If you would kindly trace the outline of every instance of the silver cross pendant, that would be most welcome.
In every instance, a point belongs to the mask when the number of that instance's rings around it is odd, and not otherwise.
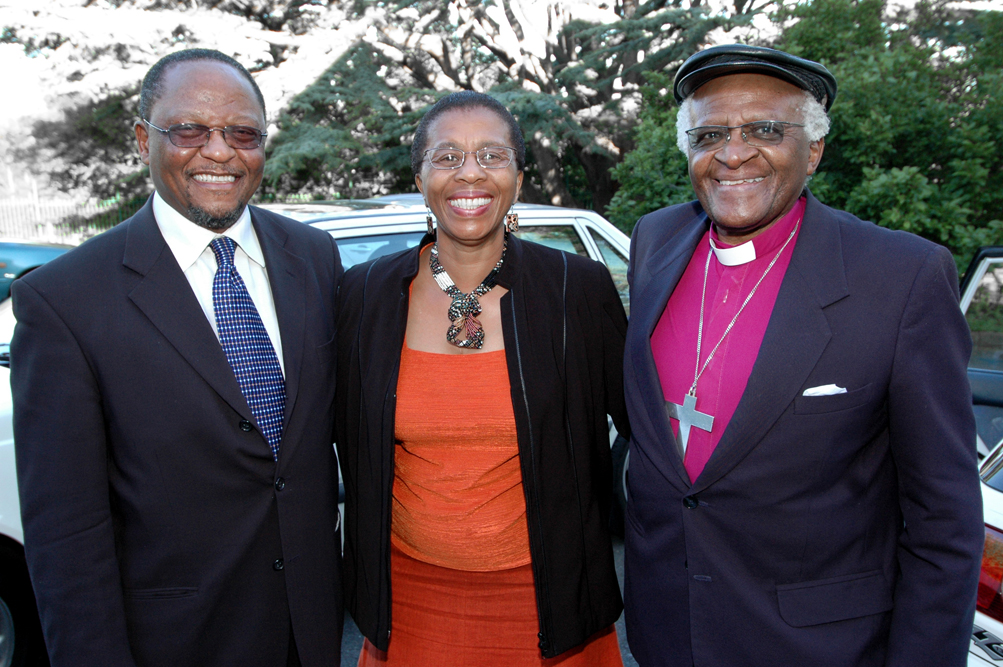
[[[708,414],[696,411],[696,395],[688,392],[682,405],[666,401],[666,405],[669,417],[679,420],[679,438],[684,454],[687,447],[691,427],[694,426],[709,433],[712,429],[714,417]]]

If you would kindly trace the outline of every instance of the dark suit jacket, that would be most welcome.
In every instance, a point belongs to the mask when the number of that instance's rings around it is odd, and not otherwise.
[[[631,250],[631,315],[625,357],[625,386],[632,432],[626,534],[626,617],[630,647],[641,665],[841,666],[896,665],[963,666],[973,617],[983,538],[980,487],[976,469],[975,432],[966,368],[972,343],[959,308],[955,267],[947,250],[907,233],[890,231],[824,206],[809,195],[804,222],[758,356],[740,403],[702,474],[691,484],[675,446],[649,338],[708,223],[697,202],[659,210],[638,221]],[[844,394],[805,398],[804,389],[830,384],[847,388]]]
[[[262,247],[281,332],[287,392],[284,432],[277,464],[260,433],[220,345],[175,258],[159,232],[149,203],[134,217],[19,280],[12,289],[17,324],[10,354],[16,453],[26,553],[53,667],[197,666],[274,667],[286,664],[291,625],[304,667],[339,664],[342,625],[336,458],[333,453],[334,299],[341,268],[337,249],[329,234],[252,207],[252,221]]]

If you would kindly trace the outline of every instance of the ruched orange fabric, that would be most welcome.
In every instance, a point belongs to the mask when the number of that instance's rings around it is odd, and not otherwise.
[[[392,542],[410,557],[447,568],[471,571],[490,571],[516,567],[530,563],[526,512],[514,418],[504,351],[456,355],[422,352],[409,349],[405,342],[401,358],[397,392],[392,527]]]
[[[590,638],[587,643],[552,659],[543,659],[538,644],[539,623],[514,416],[504,351],[453,355],[410,350],[404,342],[397,389],[391,553],[391,634],[388,652],[381,652],[366,640],[358,662],[359,667],[441,667],[448,666],[509,667],[623,667],[616,632],[612,626]]]
[[[393,547],[391,551],[392,628],[388,652],[380,652],[366,639],[357,667],[623,667],[615,628],[611,626],[593,636],[583,645],[550,659],[543,658],[537,645],[539,629],[531,565],[491,572],[471,572],[454,570],[416,561]]]

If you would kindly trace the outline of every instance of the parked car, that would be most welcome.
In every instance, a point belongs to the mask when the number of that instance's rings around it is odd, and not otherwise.
[[[10,296],[10,286],[13,281],[54,258],[68,251],[72,246],[64,245],[9,242],[0,242],[0,300],[5,299]],[[0,646],[0,655],[2,655],[2,646]]]
[[[417,245],[425,231],[427,210],[419,193],[378,197],[366,200],[352,200],[291,204],[267,204],[262,207],[330,232],[338,242],[343,264],[346,269],[356,264]],[[624,305],[629,315],[629,297],[626,277],[629,239],[624,233],[593,211],[527,204],[516,204],[512,210],[520,216],[519,237],[603,262],[609,269]]]
[[[15,472],[8,368],[4,368],[15,321],[9,299],[0,303],[0,667],[44,664],[44,649],[24,558]],[[264,207],[329,232],[336,239],[346,268],[379,256],[418,245],[426,227],[426,211],[420,195],[400,195],[373,199],[293,204],[271,204]],[[514,210],[520,214],[520,237],[604,262],[610,270],[625,307],[629,309],[626,275],[629,238],[600,216],[590,211],[517,204]],[[625,474],[628,454],[626,442],[610,424],[610,434],[617,480],[616,489],[621,508],[625,506]]]
[[[987,455],[980,468],[985,509],[986,544],[978,593],[978,609],[970,644],[969,667],[1003,664],[1003,464],[1003,248],[985,248],[973,261],[962,284],[962,305],[972,330],[975,346],[969,370],[978,433],[977,442],[980,457]],[[10,300],[0,302],[0,667],[46,664],[38,621],[24,559],[15,472],[8,369],[3,368],[3,356],[15,324]],[[420,196],[404,195],[353,201],[266,205],[271,209],[330,232],[337,239],[345,267],[419,243],[425,227],[425,212]],[[522,237],[602,261],[608,266],[629,313],[626,273],[629,239],[597,214],[587,211],[518,204]],[[616,468],[618,501],[625,502],[625,481],[628,459],[626,444],[611,427],[611,440]],[[0,289],[9,290],[9,283],[0,283]]]
[[[426,210],[421,194],[402,194],[359,200],[297,204],[281,204],[265,205],[267,209],[292,217],[329,232],[337,241],[345,269],[374,258],[416,246],[426,231]],[[602,262],[607,266],[628,316],[630,311],[627,271],[630,238],[594,211],[519,203],[511,209],[519,215],[518,237]],[[610,439],[613,459],[615,501],[611,525],[613,531],[622,534],[623,512],[626,506],[626,478],[629,456],[627,440],[619,436],[609,419]],[[343,206],[344,210],[328,211],[331,206]]]
[[[980,454],[989,453],[980,465],[984,508],[985,544],[978,592],[976,617],[970,644],[969,667],[1003,664],[1003,597],[1000,592],[1003,581],[1003,458],[1003,247],[989,247],[981,250],[968,268],[961,286],[962,294],[961,304],[972,332],[973,352],[969,367],[969,377],[973,394],[973,405],[978,433],[977,444]]]
[[[0,667],[34,667],[48,664],[33,594],[25,560],[15,470],[12,423],[12,407],[8,368],[0,366]],[[0,340],[9,341],[15,324],[10,299],[0,302]]]

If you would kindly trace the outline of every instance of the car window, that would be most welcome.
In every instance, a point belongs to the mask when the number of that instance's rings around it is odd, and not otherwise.
[[[420,232],[412,232],[410,233],[401,233],[353,237],[336,239],[339,249],[343,266],[345,270],[357,264],[385,255],[415,247],[424,235]]]
[[[534,242],[571,253],[589,257],[588,253],[577,230],[571,225],[550,225],[546,226],[520,226],[517,235],[524,240]]]
[[[606,265],[610,272],[619,295],[628,316],[630,312],[629,295],[629,287],[627,279],[628,262],[626,257],[611,244],[608,240],[595,230],[589,229],[590,233],[600,252]]]
[[[1003,263],[998,259],[988,266],[977,287],[966,312],[966,318],[972,333],[973,351],[969,366],[973,368],[1003,371]]]
[[[998,447],[992,451],[980,466],[980,475],[982,479],[986,484],[999,491],[1003,491],[1003,457],[1003,447]]]

